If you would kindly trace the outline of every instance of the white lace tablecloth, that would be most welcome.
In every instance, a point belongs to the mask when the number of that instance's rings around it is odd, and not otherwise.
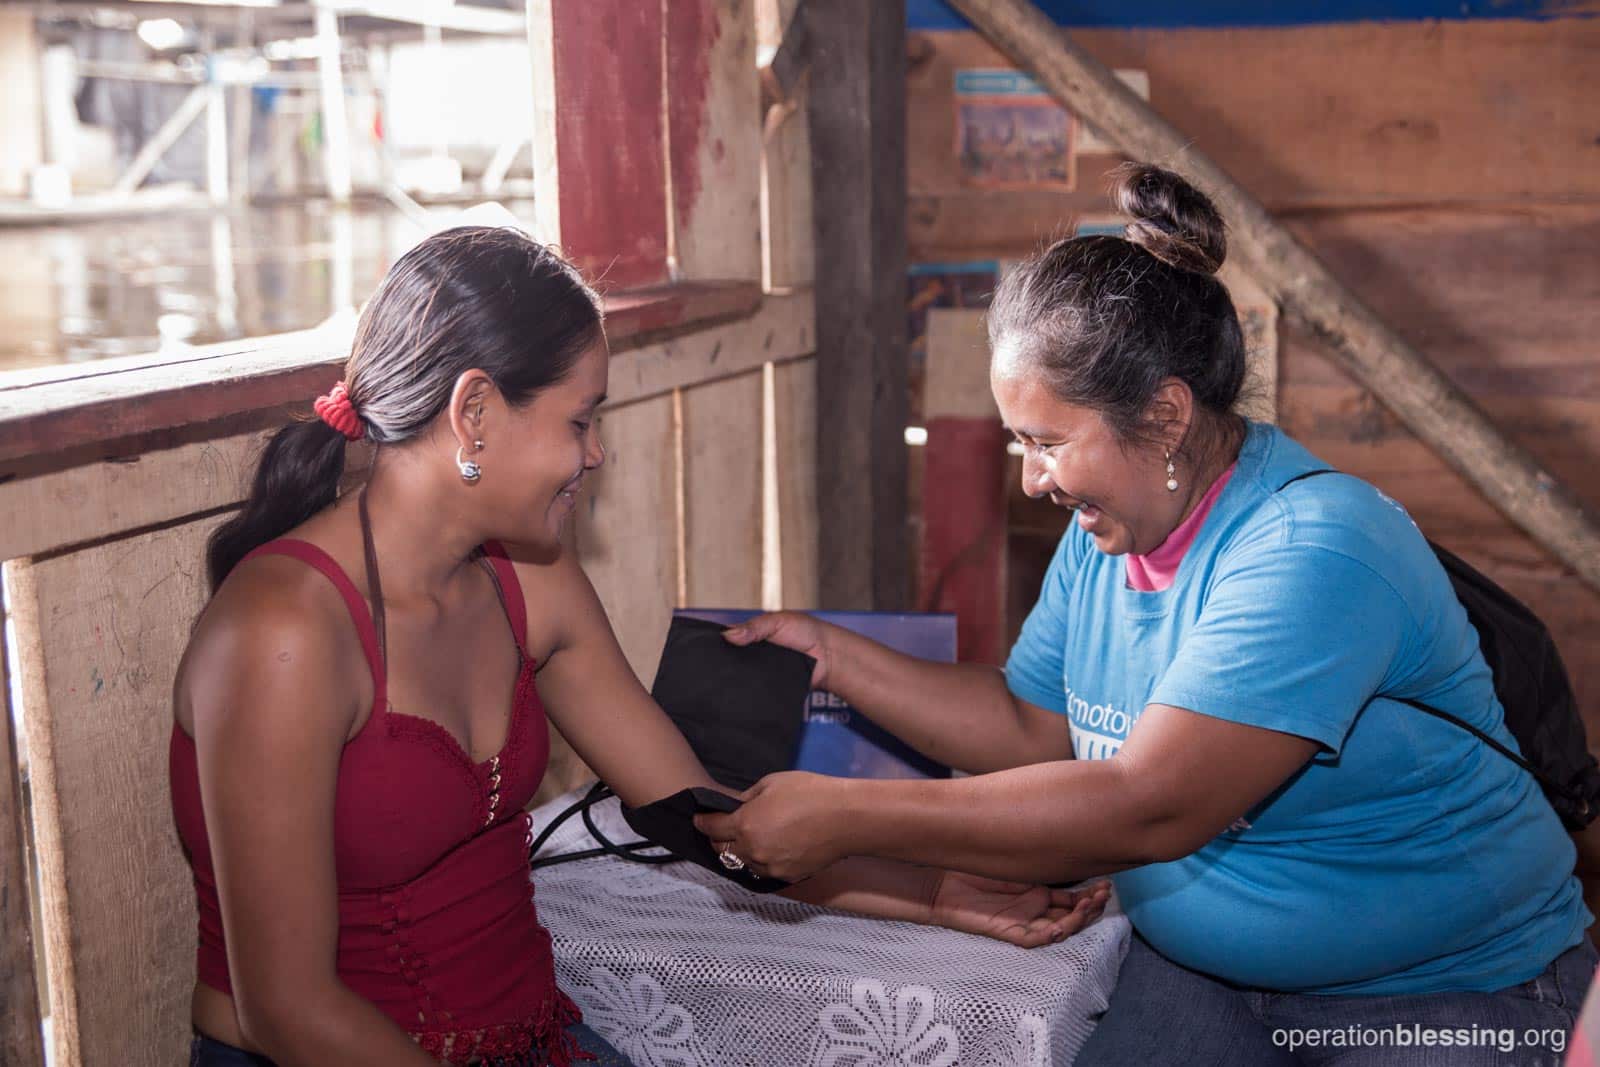
[[[641,1067],[1057,1067],[1071,1063],[1108,999],[1128,943],[1130,926],[1113,901],[1100,921],[1058,945],[1029,950],[940,928],[859,918],[745,890],[690,863],[651,866],[603,857],[538,870],[534,877],[540,917],[553,935],[559,984],[582,1008],[586,1021]],[[545,844],[541,856],[592,848],[594,844],[576,815]],[[613,798],[594,807],[595,825],[614,842],[636,841]],[[580,794],[581,790],[534,811],[535,834]]]

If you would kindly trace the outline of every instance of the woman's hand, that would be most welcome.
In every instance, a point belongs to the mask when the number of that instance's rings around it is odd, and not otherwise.
[[[1028,949],[1060,941],[1084,929],[1102,914],[1112,886],[1104,880],[1073,890],[992,879],[950,871],[938,872],[929,910],[929,922],[956,930],[994,938]]]
[[[719,852],[731,852],[759,874],[795,883],[814,874],[848,854],[844,839],[849,817],[848,794],[856,780],[792,771],[768,775],[742,794],[743,805],[733,814],[697,814],[695,824]]]
[[[790,611],[782,611],[755,616],[725,631],[724,638],[733,644],[743,646],[764,640],[811,656],[816,662],[811,681],[812,689],[825,689],[831,662],[831,651],[827,637],[830,626],[805,613]]]

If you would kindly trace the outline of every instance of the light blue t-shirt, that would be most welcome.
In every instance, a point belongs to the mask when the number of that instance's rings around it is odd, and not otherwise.
[[[1459,728],[1387,697],[1417,698],[1468,721],[1515,750],[1475,633],[1424,537],[1399,505],[1354,476],[1321,475],[1276,491],[1297,474],[1327,466],[1274,427],[1252,423],[1233,475],[1195,537],[1169,590],[1142,593],[1126,585],[1125,559],[1104,555],[1075,523],[1064,535],[1005,670],[1016,696],[1067,716],[1078,759],[1114,757],[1146,705],[1157,703],[1313,739],[1323,748],[1283,787],[1194,854],[1114,875],[1120,901],[1137,930],[1169,959],[1239,984],[1314,994],[1396,994],[1497,989],[1529,980],[1582,937],[1590,919],[1574,874],[1575,848],[1532,777]]]

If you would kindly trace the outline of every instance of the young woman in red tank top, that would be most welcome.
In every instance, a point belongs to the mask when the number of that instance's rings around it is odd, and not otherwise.
[[[436,234],[400,258],[363,314],[343,381],[315,405],[320,418],[286,426],[266,447],[246,506],[214,533],[207,556],[214,595],[195,628],[177,676],[170,766],[175,816],[194,869],[200,923],[192,1063],[358,1065],[626,1063],[556,987],[549,936],[538,921],[527,864],[529,804],[548,760],[547,714],[586,762],[631,805],[711,781],[687,744],[630,671],[593,589],[559,537],[585,476],[604,461],[595,419],[606,390],[608,356],[598,298],[571,266],[515,229],[467,227]],[[1029,946],[1061,938],[1099,914],[1105,890],[1065,893],[872,860],[847,859],[788,891],[795,898],[872,915],[939,923]],[[339,496],[346,442],[366,436],[380,446],[364,488]]]

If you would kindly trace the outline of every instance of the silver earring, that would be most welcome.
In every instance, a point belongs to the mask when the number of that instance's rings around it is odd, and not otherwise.
[[[1175,464],[1172,462],[1170,450],[1166,454],[1166,472],[1167,476],[1166,487],[1169,492],[1175,492],[1179,488],[1179,484],[1175,477]]]
[[[456,463],[463,481],[469,484],[477,482],[481,476],[481,467],[476,461],[464,459],[464,448],[458,447],[456,458]],[[481,442],[475,442],[478,448],[482,447]]]

